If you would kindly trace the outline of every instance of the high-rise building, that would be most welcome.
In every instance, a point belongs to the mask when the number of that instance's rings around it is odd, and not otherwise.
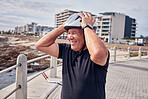
[[[136,31],[136,19],[130,17],[124,14],[113,12],[103,12],[105,13],[101,13],[100,12],[101,16],[97,17],[96,24],[97,24],[97,28],[96,32],[99,37],[100,37],[105,41],[109,42],[115,39],[117,40],[120,39],[127,37],[131,38],[132,36],[132,38],[135,37]]]

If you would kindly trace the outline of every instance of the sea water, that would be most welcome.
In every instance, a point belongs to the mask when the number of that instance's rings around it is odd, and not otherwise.
[[[0,75],[0,90],[14,83],[15,83],[16,77],[16,69],[13,69],[12,71],[1,74]],[[38,72],[28,73],[27,76],[29,76],[35,73],[36,73],[41,71],[36,71]]]

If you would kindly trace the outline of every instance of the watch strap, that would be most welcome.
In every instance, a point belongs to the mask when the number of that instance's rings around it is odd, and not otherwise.
[[[88,27],[91,29],[93,29],[93,28],[90,24],[85,24],[82,29],[84,30],[87,26]]]

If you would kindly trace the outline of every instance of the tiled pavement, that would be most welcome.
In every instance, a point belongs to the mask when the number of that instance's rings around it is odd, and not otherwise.
[[[107,81],[106,86],[106,93],[107,99],[148,99],[148,58],[144,59],[138,60],[136,60],[121,62],[110,63],[110,65],[108,69]]]

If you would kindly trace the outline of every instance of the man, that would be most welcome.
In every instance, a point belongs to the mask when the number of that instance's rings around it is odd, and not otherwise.
[[[95,18],[92,17],[91,14],[83,12],[83,14],[75,14],[68,18],[68,19],[65,23],[42,38],[36,43],[36,48],[41,51],[55,57],[61,58],[63,59],[62,76],[62,81],[63,85],[61,94],[61,98],[64,99],[105,99],[105,88],[106,76],[109,60],[109,54],[107,49],[100,39],[93,30],[92,27],[95,22]],[[56,38],[65,32],[68,32],[68,39],[70,44],[59,44],[55,42]]]

